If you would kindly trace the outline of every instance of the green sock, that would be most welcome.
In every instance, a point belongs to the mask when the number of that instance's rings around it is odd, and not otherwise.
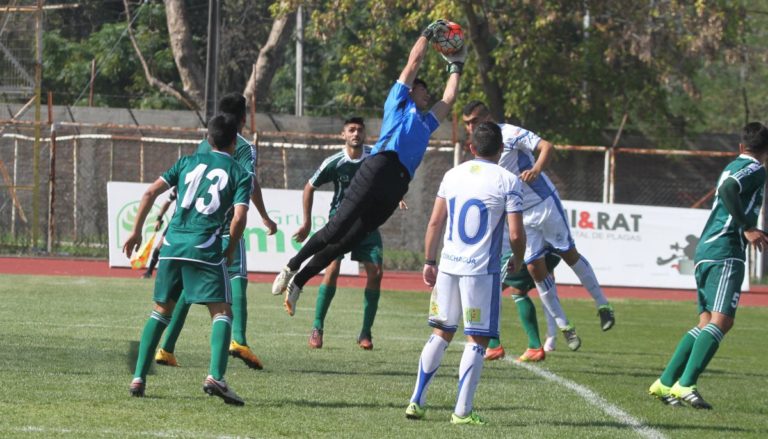
[[[679,379],[679,384],[684,387],[688,387],[696,384],[699,376],[705,369],[710,361],[714,356],[724,335],[720,328],[713,323],[709,323],[701,331],[701,333],[694,343],[690,356],[683,372]]]
[[[364,305],[363,309],[364,313],[363,322],[361,333],[365,334],[370,336],[372,327],[374,323],[380,297],[380,290],[366,289],[364,291]]]
[[[331,303],[335,295],[336,290],[336,286],[332,286],[324,284],[321,284],[318,291],[318,295],[316,303],[315,316],[313,327],[322,330],[324,326],[324,321]]]
[[[165,338],[161,346],[166,352],[174,352],[175,346],[188,314],[191,304],[186,303],[183,291],[180,297],[174,308],[172,316],[166,332]]]
[[[211,355],[209,373],[214,379],[218,380],[222,379],[226,371],[229,354],[228,352],[231,338],[231,317],[223,315],[219,315],[214,318],[212,325],[210,346],[211,348]]]
[[[488,349],[494,349],[499,347],[500,345],[500,339],[498,338],[492,338],[489,340]]]
[[[169,317],[161,314],[156,311],[152,311],[151,315],[144,327],[141,338],[138,353],[134,378],[140,378],[146,381],[146,376],[149,370],[154,354],[163,332],[168,325],[169,321]]]
[[[536,309],[534,304],[530,298],[526,295],[513,295],[512,297],[517,307],[519,317],[524,330],[528,338],[528,348],[533,349],[537,349],[541,348],[541,344],[539,331],[536,314]]]
[[[231,306],[232,310],[232,339],[240,345],[247,346],[246,335],[246,329],[248,312],[247,311],[247,302],[246,291],[248,280],[244,278],[231,278],[232,302]]]
[[[676,382],[682,374],[685,368],[694,345],[701,332],[701,328],[694,327],[685,334],[680,341],[672,357],[661,375],[660,380],[663,385],[670,387]]]

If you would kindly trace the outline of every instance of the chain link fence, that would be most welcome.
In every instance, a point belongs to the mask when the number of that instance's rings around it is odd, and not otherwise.
[[[54,140],[49,127],[41,141],[39,181],[35,182],[33,164],[34,136],[32,126],[28,123],[6,127],[0,138],[0,160],[7,170],[0,194],[0,227],[3,231],[2,241],[21,247],[32,247],[30,239],[33,221],[33,191],[37,189],[40,203],[37,225],[41,240],[37,247],[45,247],[49,226],[52,252],[77,252],[86,249],[105,249],[108,242],[106,182],[111,181],[152,182],[182,155],[193,153],[204,133],[201,129],[159,129],[155,127],[134,127],[129,134],[124,128],[72,123],[57,125]],[[709,207],[708,198],[720,172],[737,152],[667,151],[617,148],[614,152],[613,198],[616,203],[677,207]],[[321,161],[341,146],[336,135],[264,132],[260,135],[258,177],[262,187],[301,190]],[[406,197],[409,210],[396,212],[382,229],[386,250],[416,253],[421,252],[424,233],[435,194],[443,175],[454,163],[454,149],[449,141],[436,141],[428,150]],[[605,199],[606,162],[606,148],[558,146],[559,150],[547,172],[565,200],[601,202]],[[51,167],[52,150],[56,161]],[[469,154],[462,150],[464,160]]]

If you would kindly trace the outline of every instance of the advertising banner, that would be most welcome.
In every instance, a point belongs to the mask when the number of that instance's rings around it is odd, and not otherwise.
[[[567,201],[563,200],[563,204],[577,249],[585,256],[594,269],[601,285],[614,286],[695,289],[694,268],[693,260],[696,246],[709,214],[709,210]],[[562,263],[554,270],[557,283],[580,284],[578,278],[566,264]],[[748,279],[744,279],[744,288],[748,289]]]
[[[267,236],[267,232],[255,207],[251,204],[249,208],[247,225],[244,234],[248,271],[278,272],[297,251],[302,246],[291,238],[301,224],[303,216],[302,209],[302,191],[294,190],[262,189],[265,204],[269,210],[271,218],[278,224],[278,231],[275,235]],[[109,264],[113,267],[130,267],[130,261],[121,251],[123,243],[131,231],[141,198],[149,184],[120,182],[108,182]],[[333,192],[323,191],[315,191],[312,215],[312,232],[316,231],[328,222],[328,212]],[[149,239],[153,231],[156,217],[171,192],[167,192],[157,199],[145,222],[144,239]],[[350,259],[347,254],[341,265],[341,274],[356,275],[359,271],[358,264]],[[171,206],[165,217],[165,225],[172,216],[175,206]]]

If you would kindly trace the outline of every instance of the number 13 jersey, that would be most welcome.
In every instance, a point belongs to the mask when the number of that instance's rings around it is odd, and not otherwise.
[[[160,259],[184,259],[218,265],[223,259],[223,252],[220,235],[228,211],[238,204],[248,206],[252,181],[251,175],[228,154],[220,151],[208,152],[182,157],[167,171],[160,177],[171,187],[176,186],[178,190],[176,208],[161,248]]]
[[[494,163],[479,158],[464,163],[448,171],[441,182],[437,196],[446,200],[448,215],[439,268],[441,272],[458,275],[478,275],[500,273],[500,266],[502,239],[509,239],[504,233],[504,224],[508,213],[522,212],[523,202],[522,185],[518,177]]]

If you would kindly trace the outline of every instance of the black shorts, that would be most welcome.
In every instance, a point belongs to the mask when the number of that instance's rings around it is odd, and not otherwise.
[[[403,166],[395,152],[389,151],[373,155],[366,159],[354,176],[336,213],[325,227],[330,238],[344,233],[358,218],[362,221],[366,232],[371,232],[386,222],[396,209],[408,190],[410,175],[407,169]]]

